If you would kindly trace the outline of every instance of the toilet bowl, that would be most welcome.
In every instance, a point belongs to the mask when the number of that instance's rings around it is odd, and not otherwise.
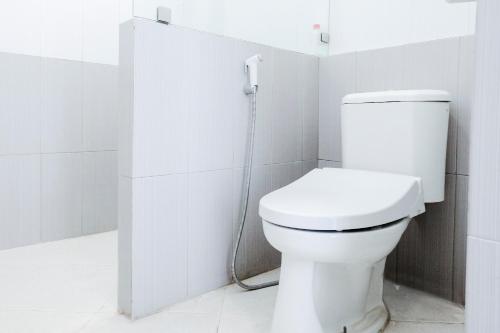
[[[373,333],[383,329],[389,317],[382,300],[383,269],[387,255],[394,249],[412,217],[424,211],[423,197],[420,178],[377,172],[331,168],[314,170],[295,182],[262,198],[260,202],[260,208],[265,236],[271,245],[282,253],[282,262],[279,288],[273,320],[272,332],[303,333],[336,333],[340,332]]]

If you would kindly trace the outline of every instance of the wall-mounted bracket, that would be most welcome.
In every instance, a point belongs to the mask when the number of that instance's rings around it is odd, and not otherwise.
[[[170,8],[166,7],[157,7],[157,22],[165,24],[170,24],[171,22],[171,16],[172,12]]]
[[[323,43],[328,44],[330,40],[330,34],[328,33],[321,33],[320,36],[320,41]]]

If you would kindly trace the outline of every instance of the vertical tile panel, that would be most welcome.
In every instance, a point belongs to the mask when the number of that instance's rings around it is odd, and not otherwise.
[[[500,44],[496,42],[500,39],[500,26],[496,16],[500,9],[499,1],[484,0],[478,7],[477,46],[475,67],[476,71],[474,111],[472,113],[470,143],[470,182],[469,190],[470,196],[469,212],[470,221],[468,235],[491,240],[500,241],[500,225],[498,221],[499,216],[500,188],[499,174],[500,166],[500,101],[499,97],[500,85]]]
[[[456,175],[446,175],[445,201],[441,203],[426,204],[426,213],[418,216],[411,223],[399,245],[397,257],[398,263],[397,271],[399,283],[406,284],[448,299],[452,299],[453,259],[454,244],[453,240],[455,217],[455,197]]]
[[[302,164],[302,174],[304,175],[308,173],[314,169],[318,168],[318,161],[316,160],[313,160],[309,161],[303,161]]]
[[[262,221],[258,213],[258,207],[260,198],[271,191],[271,166],[258,166],[253,169],[252,174],[252,180],[250,186],[250,193],[247,214],[244,231],[244,238],[241,245],[243,255],[238,262],[245,261],[244,265],[239,265],[239,269],[244,269],[241,276],[253,276],[261,273],[276,267],[276,252],[270,245],[265,238],[262,228]],[[243,189],[243,177],[244,173],[242,169],[238,169],[234,171],[234,181],[235,215],[234,229],[236,233],[241,222],[241,217]]]
[[[467,270],[467,277],[466,320],[466,332],[496,332],[500,331],[500,318],[497,313],[500,307],[500,244],[497,242],[484,240],[473,237],[468,237],[467,256],[468,269]]]
[[[159,25],[153,22],[134,21],[135,26],[134,69],[134,84],[133,147],[134,151],[133,162],[133,176],[142,176],[164,175],[176,172],[186,172],[188,165],[187,124],[188,126],[187,91],[192,88],[184,85],[188,73],[183,72],[185,55],[183,46],[187,39],[178,27]]]
[[[133,155],[133,124],[134,102],[134,21],[131,20],[120,25],[120,58],[118,86],[118,93],[117,108],[119,109],[118,116],[119,131],[118,132],[118,172],[120,176],[125,176],[132,177],[133,171],[132,159]]]
[[[234,54],[235,43],[222,37],[199,32],[189,31],[185,49],[183,54],[187,54],[187,63],[181,76],[186,76],[189,105],[189,157],[189,171],[198,171],[213,170],[233,167],[233,161],[233,118],[235,112],[245,112],[245,110],[235,110],[226,104],[227,93],[233,89],[239,95],[241,86],[224,89],[226,83],[231,81],[227,77],[232,74],[226,65]]]
[[[82,85],[83,81],[82,74],[82,63],[73,61],[44,58],[42,62],[42,142],[41,146],[42,152],[74,152],[82,150]]]
[[[116,66],[90,63],[83,63],[83,146],[85,151],[114,150],[118,150],[118,127],[117,123],[118,117],[118,100],[117,96],[118,80],[118,71]]]
[[[457,188],[455,214],[454,252],[453,263],[453,301],[461,304],[465,304],[465,287],[466,265],[467,220],[468,202],[468,177],[459,175],[457,177]]]
[[[500,2],[493,0],[478,1],[477,41],[476,58],[475,66],[476,70],[476,78],[474,112],[472,112],[470,149],[469,216],[467,256],[467,263],[466,326],[467,332],[500,332],[500,319],[498,315],[500,307],[500,233],[499,221],[500,184],[498,171],[500,167],[500,133],[499,129],[500,121],[500,101],[499,97],[500,83],[500,45],[498,41],[500,37],[500,22],[497,17],[500,10]],[[481,240],[477,238],[489,239],[494,241]]]
[[[118,245],[118,296],[117,294],[118,311],[132,317],[132,230],[133,219],[132,215],[133,193],[132,179],[120,175],[118,185]]]
[[[296,53],[276,49],[274,53],[273,109],[272,130],[273,163],[285,163],[300,160],[302,155],[302,120],[300,112],[298,95],[299,89],[298,71],[300,56]]]
[[[404,56],[404,47],[389,48],[360,52],[356,53],[356,90],[359,92],[364,92],[390,90],[396,90],[401,89],[403,82]]]
[[[188,295],[193,296],[223,286],[230,281],[230,264],[232,248],[233,219],[232,169],[198,173],[189,174],[189,200],[188,209],[189,213],[188,250]]]
[[[458,94],[458,99],[457,108],[458,112],[457,119],[458,124],[457,137],[457,174],[469,175],[469,148],[470,126],[470,117],[472,110],[474,97],[475,67],[475,37],[469,36],[460,38],[460,56]]]
[[[81,235],[82,229],[81,223],[82,215],[82,153],[67,153],[65,154],[48,154],[42,155],[41,164],[41,207],[42,211],[41,220],[41,237],[42,241],[46,241],[57,240]]]
[[[133,195],[132,274],[133,302],[134,306],[133,313],[135,318],[153,313],[165,306],[179,301],[187,296],[187,252],[188,178],[186,174],[142,178],[133,180],[134,191]]]
[[[341,166],[341,162],[325,160],[320,159],[319,161],[318,159],[318,167],[321,168],[340,168]]]
[[[449,91],[452,97],[447,152],[447,164],[446,171],[452,173],[456,173],[456,151],[457,129],[457,107],[458,85],[459,43],[459,38],[451,38],[423,43],[413,44],[405,46],[403,87],[406,89],[439,89]]]
[[[356,60],[354,52],[330,57],[320,58],[319,67],[319,159],[335,161],[341,161],[341,156],[340,113],[342,99],[346,94],[355,92],[355,78]]]
[[[88,234],[108,231],[116,229],[117,225],[117,196],[118,198],[117,152],[113,151],[104,151],[102,152],[91,152],[83,154],[83,189],[82,220],[82,230],[83,234]]]
[[[246,162],[249,139],[249,135],[251,115],[251,96],[243,95],[243,89],[248,83],[248,78],[243,69],[243,63],[247,58],[256,54],[261,54],[263,60],[259,65],[258,77],[259,83],[257,98],[254,153],[254,166],[272,163],[272,123],[273,107],[272,100],[273,94],[274,58],[274,52],[273,48],[246,42],[235,41],[235,54],[234,59],[228,59],[228,63],[233,65],[229,70],[232,82],[224,89],[233,92],[226,98],[227,102],[232,101],[231,109],[232,108],[234,122],[233,131],[233,166],[239,168],[243,167]]]
[[[8,156],[0,157],[0,249],[5,249],[20,246],[32,244],[40,241],[40,155],[25,155],[23,156]]]
[[[319,118],[319,79],[318,75],[319,67],[319,60],[318,58],[306,55],[300,55],[299,66],[299,101],[302,117],[302,160],[315,160],[318,158]]]
[[[0,53],[0,154],[36,153],[40,152],[41,86],[41,58],[14,54]]]

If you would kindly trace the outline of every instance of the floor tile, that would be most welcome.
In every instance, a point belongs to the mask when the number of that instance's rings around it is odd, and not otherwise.
[[[56,312],[45,312],[33,310],[25,310],[21,311],[0,311],[0,332],[17,333],[69,333],[78,332],[90,319],[90,314],[63,314]]]
[[[192,314],[180,313],[163,312],[141,319],[133,321],[119,314],[107,315],[96,315],[79,333],[166,333],[217,333],[217,329],[219,321],[217,315],[205,314]]]
[[[0,251],[0,332],[19,333],[144,333],[164,333],[268,333],[271,327],[275,298],[279,287],[274,287],[248,292],[235,285],[227,286],[171,306],[152,316],[138,320],[132,321],[116,312],[117,255],[116,248],[116,231],[101,234]],[[385,297],[393,320],[385,332],[389,333],[464,333],[463,308],[440,298],[387,281],[385,285]],[[272,281],[279,278],[279,268],[246,280],[249,285]]]
[[[464,324],[448,324],[426,323],[419,323],[397,322],[391,322],[387,328],[386,327],[385,333],[465,333]]]
[[[414,321],[427,322],[450,323],[464,323],[464,309],[460,306],[435,296],[387,281],[384,287],[384,298],[390,311],[392,320],[399,321]]]

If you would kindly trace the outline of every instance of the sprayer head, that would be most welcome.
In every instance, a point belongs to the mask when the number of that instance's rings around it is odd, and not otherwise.
[[[251,89],[255,88],[255,90],[258,86],[258,63],[262,61],[263,60],[261,54],[257,54],[245,60],[245,71],[248,75],[249,88]]]

